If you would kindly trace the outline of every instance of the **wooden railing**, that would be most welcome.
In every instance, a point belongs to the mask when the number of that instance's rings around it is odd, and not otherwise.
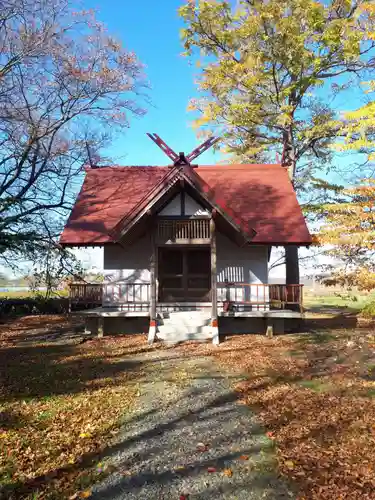
[[[210,230],[209,219],[192,219],[180,220],[160,219],[157,223],[157,237],[158,241],[168,242],[189,241],[196,241],[209,242],[210,236]]]
[[[302,311],[303,303],[303,285],[267,284],[254,284],[240,283],[218,282],[217,289],[218,304],[220,308],[226,303],[236,310],[244,310],[249,309],[253,310],[284,309],[292,308]],[[150,283],[137,283],[116,282],[103,284],[76,283],[69,285],[69,297],[72,304],[90,304],[94,306],[117,307],[131,311],[147,311],[150,305],[151,287]]]
[[[222,282],[217,284],[218,290],[218,301],[223,303],[225,302],[230,304],[230,307],[237,309],[248,309],[248,308],[261,310],[272,309],[285,309],[292,308],[302,311],[303,305],[303,285],[299,284],[285,285],[287,284],[256,284],[238,283]]]
[[[303,309],[303,285],[299,284],[277,285],[272,284],[269,285],[270,295],[270,301],[274,308],[287,308],[291,305],[298,305],[301,313]]]
[[[140,282],[141,283],[123,282],[115,282],[111,283],[105,283],[103,286],[103,300],[102,302],[104,307],[119,307],[131,311],[147,311],[149,307],[150,301],[151,287],[150,283]]]
[[[102,284],[96,283],[71,283],[69,286],[69,298],[71,303],[90,304],[97,305],[101,305],[102,301],[102,294],[103,288]]]

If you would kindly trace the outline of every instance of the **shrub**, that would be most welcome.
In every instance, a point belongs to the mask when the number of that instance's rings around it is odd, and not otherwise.
[[[366,318],[370,318],[375,317],[375,300],[373,300],[365,305],[361,312],[361,315]]]

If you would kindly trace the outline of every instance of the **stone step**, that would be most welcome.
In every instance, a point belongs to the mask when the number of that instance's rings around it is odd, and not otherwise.
[[[163,339],[159,339],[161,340],[167,345],[173,346],[174,345],[186,342],[206,343],[210,343],[212,339],[206,338],[191,338],[185,337],[187,338],[179,338]]]
[[[205,309],[206,310],[201,309],[200,310],[188,311],[172,311],[165,314],[169,314],[171,316],[210,316],[211,312],[210,308],[209,310]]]
[[[191,341],[201,342],[212,341],[211,336],[205,335],[206,336],[200,335],[189,334],[181,335],[173,335],[172,333],[165,335],[158,333],[157,334],[158,339],[168,343],[176,343],[180,342]]]
[[[201,320],[196,320],[192,321],[186,320],[166,320],[166,319],[162,322],[159,323],[162,325],[167,325],[171,327],[172,328],[180,328],[184,327],[188,328],[190,327],[197,328],[201,328],[205,326],[209,326],[211,323],[211,319]]]
[[[211,316],[208,311],[197,311],[175,311],[163,314],[163,319],[157,330],[157,336],[166,342],[171,343],[175,343],[194,340],[195,341],[206,341],[212,339]]]
[[[165,324],[158,326],[158,330],[159,334],[163,335],[164,338],[168,336],[168,335],[172,336],[197,335],[207,336],[211,337],[212,329],[210,325],[202,325],[198,326],[192,325],[182,325],[184,324],[177,325]]]
[[[167,313],[165,313],[169,315],[169,319],[173,319],[178,318],[178,319],[182,318],[186,318],[194,320],[194,319],[201,318],[206,319],[211,317],[211,316],[210,312],[204,311],[172,311],[174,312]]]

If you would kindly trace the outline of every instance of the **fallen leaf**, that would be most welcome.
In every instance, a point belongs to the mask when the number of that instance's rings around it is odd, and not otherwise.
[[[240,460],[249,460],[249,456],[247,455],[242,455],[238,458],[240,458]]]
[[[285,461],[286,468],[287,466],[289,470],[290,468],[291,470],[294,469],[294,462],[290,460],[289,460]]]
[[[208,450],[208,445],[203,443],[198,443],[196,447],[197,451],[199,451],[203,452]]]
[[[80,433],[79,437],[82,438],[88,438],[92,436],[91,433]]]
[[[82,492],[81,492],[79,496],[81,498],[86,498],[90,497],[92,493],[91,490],[86,490]]]
[[[233,476],[233,472],[232,469],[228,468],[226,469],[224,469],[223,474],[224,475],[227,477],[231,477]]]

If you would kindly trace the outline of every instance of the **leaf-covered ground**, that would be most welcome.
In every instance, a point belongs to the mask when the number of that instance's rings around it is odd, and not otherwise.
[[[91,483],[109,472],[99,453],[113,440],[127,411],[131,410],[142,383],[143,364],[136,361],[134,354],[163,348],[162,343],[149,348],[143,335],[114,336],[82,342],[77,328],[62,316],[25,317],[23,319],[0,326],[0,395],[1,399],[0,444],[0,483],[5,484],[5,498],[76,498],[89,496]],[[280,474],[300,485],[300,499],[335,499],[367,500],[375,498],[375,331],[371,324],[359,325],[355,314],[340,314],[327,310],[325,315],[313,316],[306,333],[280,336],[269,339],[262,336],[229,336],[217,347],[207,344],[186,344],[171,348],[184,357],[211,356],[226,370],[246,373],[246,379],[238,387],[240,398],[257,411],[267,430],[269,436],[277,445]]]
[[[179,348],[188,355],[210,353],[226,368],[234,367],[247,374],[247,380],[238,387],[243,400],[258,412],[269,433],[277,444],[280,473],[297,482],[300,488],[300,499],[347,499],[356,500],[375,499],[375,334],[373,326],[366,324],[359,326],[354,315],[326,314],[313,316],[308,325],[310,332],[297,335],[284,335],[268,339],[262,336],[230,336],[216,349],[209,345],[186,345]]]
[[[97,459],[98,454],[115,434],[123,416],[131,406],[137,392],[137,380],[141,373],[141,367],[132,361],[132,353],[148,348],[142,337],[96,340],[82,343],[82,336],[75,325],[62,316],[30,316],[0,326],[0,483],[4,489],[0,491],[0,498],[68,498],[78,492],[84,497],[87,493],[86,486],[105,472],[105,468]]]

